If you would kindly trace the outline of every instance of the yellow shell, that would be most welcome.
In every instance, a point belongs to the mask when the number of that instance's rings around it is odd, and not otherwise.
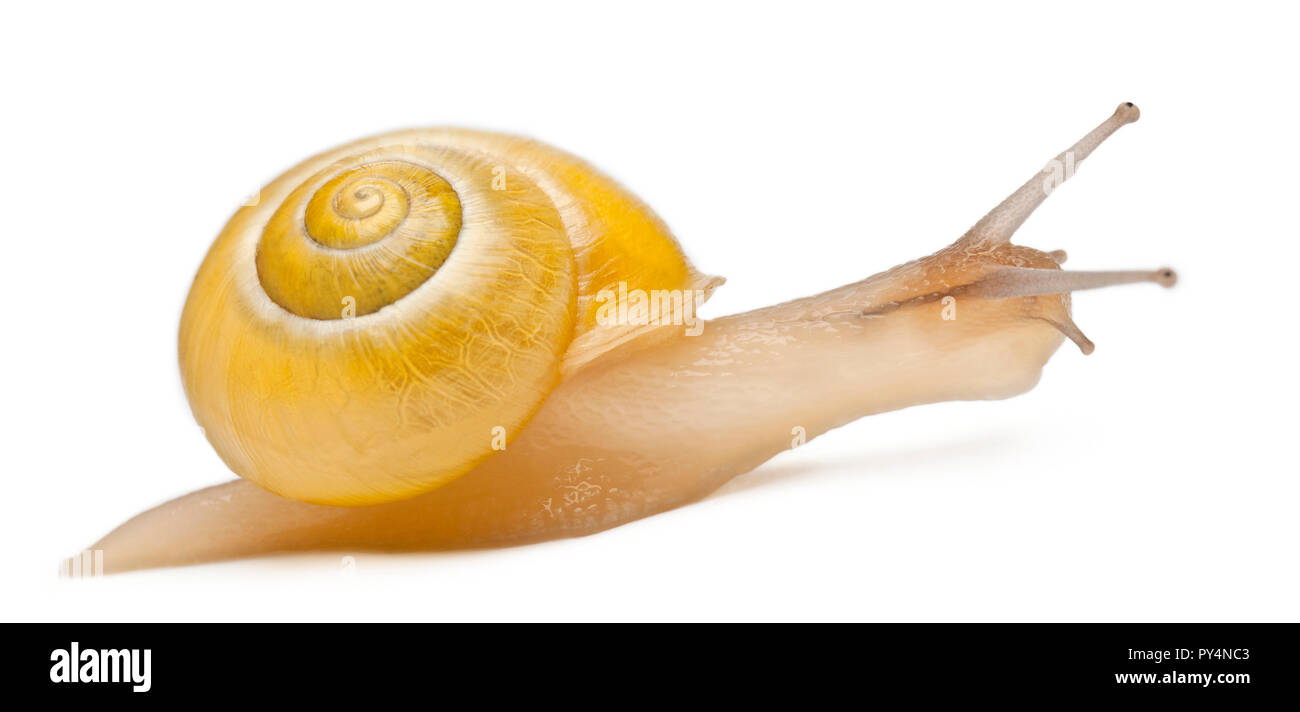
[[[711,290],[721,281],[694,270],[661,220],[625,189],[573,156],[530,139],[463,129],[405,130],[364,139],[307,159],[262,189],[257,205],[240,209],[223,229],[198,271],[181,319],[179,355],[184,387],[197,421],[231,470],[285,497],[326,504],[361,505],[412,497],[466,473],[521,431],[562,376],[651,326],[597,324],[596,294],[603,289]]]

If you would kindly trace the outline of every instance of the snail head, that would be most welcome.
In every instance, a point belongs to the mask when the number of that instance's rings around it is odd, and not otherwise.
[[[1013,234],[1028,217],[1058,186],[1073,175],[1075,167],[1119,127],[1138,120],[1138,108],[1128,101],[1117,108],[1114,114],[1065,152],[1058,155],[952,245],[928,257],[898,267],[878,276],[882,281],[878,299],[861,311],[865,317],[882,317],[895,312],[910,319],[937,319],[954,322],[956,334],[976,330],[1016,331],[1012,340],[1035,338],[1050,342],[1049,356],[1063,335],[1071,339],[1085,355],[1094,351],[1094,345],[1071,319],[1071,294],[1077,291],[1130,283],[1151,282],[1170,288],[1178,281],[1174,271],[1166,267],[1150,270],[1071,271],[1060,268],[1066,260],[1065,250],[1043,251],[1009,242]],[[1025,328],[1048,325],[1052,330]]]

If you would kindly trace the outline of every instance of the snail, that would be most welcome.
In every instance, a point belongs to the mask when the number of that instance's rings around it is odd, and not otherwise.
[[[263,188],[258,204],[241,208],[220,233],[198,271],[180,321],[179,360],[185,394],[210,444],[240,479],[183,496],[132,518],[96,543],[108,572],[307,550],[414,551],[512,545],[589,534],[695,501],[793,445],[867,415],[936,401],[1006,399],[1036,386],[1043,366],[1067,337],[1088,354],[1094,347],[1071,319],[1071,292],[1140,281],[1173,286],[1173,270],[1065,271],[1065,254],[1010,244],[1012,235],[1046,196],[1110,135],[1140,113],[1127,102],[946,248],[845,287],[753,311],[702,322],[694,315],[722,280],[695,270],[663,222],[642,202],[586,162],[534,140],[470,129],[409,129],[357,141],[307,159]]]

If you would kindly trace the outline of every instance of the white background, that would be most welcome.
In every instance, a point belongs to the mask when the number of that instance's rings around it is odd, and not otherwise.
[[[582,5],[351,2],[332,4],[223,3],[209,12],[159,6],[11,6],[0,29],[4,298],[1,618],[25,620],[430,620],[455,619],[1300,620],[1295,348],[1297,243],[1297,17],[1285,6],[1145,7],[1135,3],[902,5],[888,9],[814,3]],[[286,557],[73,581],[56,578],[57,563],[147,506],[231,477],[194,425],[178,383],[175,338],[183,297],[212,238],[245,195],[306,155],[365,134],[406,126],[454,124],[523,132],[575,152],[611,172],[665,216],[699,268],[730,278],[707,308],[713,317],[823,290],[938,249],[1126,99],[1141,106],[1142,120],[1119,131],[1018,233],[1018,243],[1069,250],[1073,269],[1175,266],[1183,279],[1174,291],[1143,285],[1078,295],[1075,319],[1098,346],[1092,357],[1063,346],[1035,391],[1010,401],[935,405],[871,417],[781,456],[700,503],[584,539],[484,552],[391,556],[357,553],[352,575],[342,575],[339,554]]]

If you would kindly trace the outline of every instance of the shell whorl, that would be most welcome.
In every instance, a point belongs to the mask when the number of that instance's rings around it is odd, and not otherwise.
[[[349,296],[354,300],[352,315],[370,314],[402,298],[435,274],[455,247],[462,225],[462,208],[458,195],[444,178],[428,166],[406,159],[381,158],[384,154],[358,157],[358,163],[335,171],[326,170],[320,180],[305,182],[284,201],[264,229],[257,256],[258,279],[271,299],[293,314],[316,319],[342,319],[342,302]]]
[[[306,160],[262,189],[259,204],[239,210],[222,231],[198,271],[182,317],[180,339],[181,376],[195,417],[226,464],[238,474],[288,498],[335,505],[371,504],[415,496],[467,472],[498,449],[497,435],[512,438],[521,431],[575,358],[589,359],[629,336],[624,330],[596,328],[588,306],[596,290],[621,280],[636,286],[682,288],[717,284],[693,270],[657,217],[613,182],[567,154],[525,139],[475,131],[430,129],[398,132],[355,142]]]

